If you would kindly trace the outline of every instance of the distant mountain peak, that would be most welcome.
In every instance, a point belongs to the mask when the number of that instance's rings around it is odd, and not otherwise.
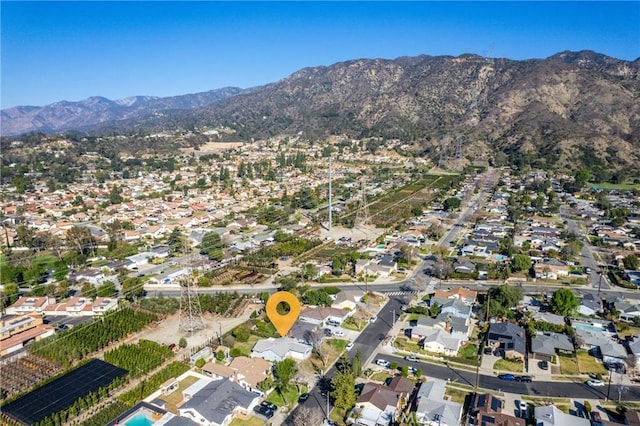
[[[92,96],[80,101],[61,101],[40,107],[29,107],[19,106],[7,109],[1,110],[2,128],[2,136],[11,136],[35,131],[52,132],[62,132],[70,130],[88,131],[104,124],[121,120],[141,118],[152,113],[167,110],[186,110],[205,106],[239,93],[243,90],[235,87],[225,87],[225,88],[199,93],[171,97],[139,96],[133,96],[113,101],[101,96]]]

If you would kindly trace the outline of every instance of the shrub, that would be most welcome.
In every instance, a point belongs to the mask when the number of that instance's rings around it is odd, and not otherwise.
[[[244,355],[243,351],[239,348],[234,348],[230,349],[230,356],[233,357],[243,356]]]
[[[249,329],[245,326],[241,325],[237,327],[232,331],[232,334],[237,340],[241,342],[245,342],[249,340],[250,334],[251,334]]]

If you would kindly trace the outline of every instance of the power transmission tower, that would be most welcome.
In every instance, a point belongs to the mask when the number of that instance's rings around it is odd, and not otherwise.
[[[180,279],[181,292],[179,320],[179,330],[185,332],[191,332],[202,329],[204,328],[204,324],[201,307],[198,295],[194,288],[195,286],[195,279],[191,267],[188,274]]]
[[[331,232],[332,230],[332,208],[333,210],[332,203],[332,159],[331,154],[329,154],[328,173],[328,210],[328,231]]]
[[[354,228],[362,227],[370,224],[370,219],[368,207],[366,199],[365,190],[365,184],[364,179],[361,183],[361,194],[356,215],[354,222]]]
[[[463,169],[462,152],[462,135],[458,135],[457,139],[456,139],[454,163],[454,170],[458,171],[462,171]]]
[[[440,168],[445,169],[448,167],[449,158],[448,157],[448,138],[449,137],[445,136],[440,139],[440,155],[438,165]]]

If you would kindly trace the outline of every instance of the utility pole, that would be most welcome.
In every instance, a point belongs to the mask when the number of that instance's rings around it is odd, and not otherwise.
[[[365,275],[364,274],[365,284],[365,294],[368,294],[368,269],[365,267],[364,271]]]
[[[479,384],[479,371],[481,360],[481,355],[477,355],[477,363],[476,374],[475,389],[476,395],[478,390]]]
[[[609,401],[611,386],[612,375],[613,369],[611,365],[609,367],[610,374],[609,377],[609,381],[606,398],[606,401]]]

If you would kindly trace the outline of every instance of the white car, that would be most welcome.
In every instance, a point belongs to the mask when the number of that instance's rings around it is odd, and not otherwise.
[[[377,359],[375,362],[377,365],[385,367],[387,367],[391,364],[389,362],[383,359]]]
[[[345,346],[346,351],[350,351],[353,347],[354,346],[353,342],[349,342],[346,346],[346,348]]]
[[[333,333],[333,336],[342,337],[346,334],[342,331],[340,330],[335,330],[331,333]]]
[[[526,412],[528,407],[526,402],[522,400],[520,400],[518,404],[518,409],[522,412]]]
[[[605,384],[603,381],[599,380],[590,380],[586,382],[587,384],[588,385],[592,387],[601,387],[605,385]]]
[[[370,322],[372,323],[376,321],[377,320],[377,316],[373,316],[370,318]]]

